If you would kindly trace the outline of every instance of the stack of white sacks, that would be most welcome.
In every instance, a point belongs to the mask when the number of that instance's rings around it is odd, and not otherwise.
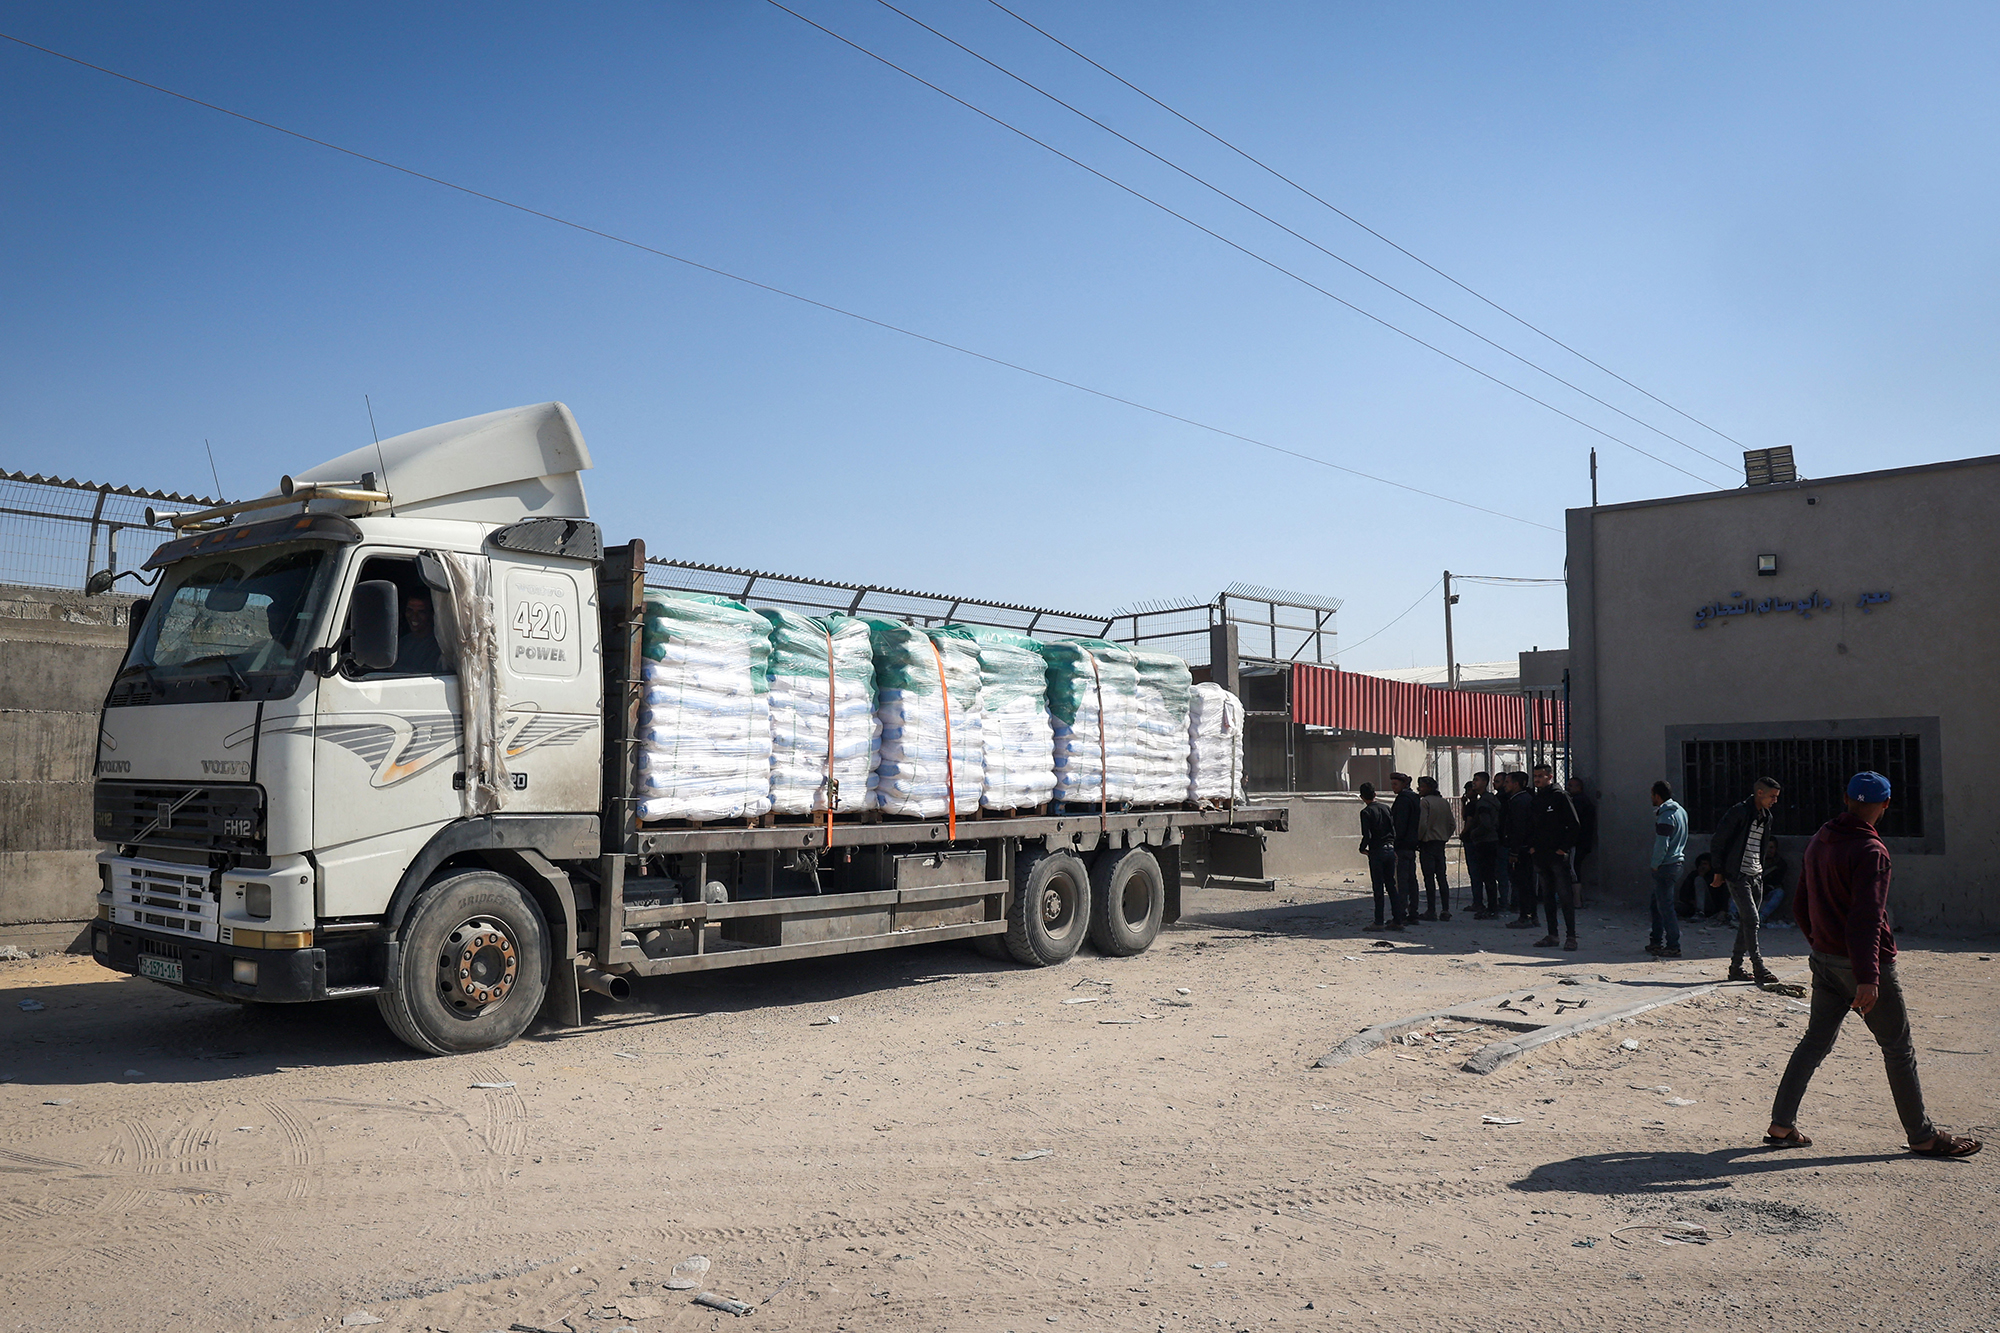
[[[1134,727],[1134,802],[1140,804],[1179,803],[1187,799],[1190,747],[1189,724],[1192,677],[1186,661],[1173,654],[1135,648],[1134,655],[1137,672],[1137,705]]]
[[[771,743],[771,809],[784,816],[822,812],[829,808],[829,779],[834,783],[832,809],[851,813],[867,809],[879,754],[881,725],[877,715],[870,629],[864,621],[841,615],[812,619],[783,609],[760,608],[757,613],[769,623],[769,708]]]
[[[980,804],[989,810],[1024,810],[1050,801],[1056,784],[1046,679],[1046,665],[1037,641],[1009,630],[984,627],[955,627],[972,636],[981,670],[981,727],[984,773]]]
[[[872,806],[888,814],[925,818],[972,813],[979,808],[984,774],[980,700],[981,670],[975,643],[957,631],[929,632],[903,624],[872,619],[865,621],[870,630],[881,732],[875,785],[871,794]]]
[[[1134,728],[1138,704],[1138,674],[1132,649],[1097,640],[1066,640],[1039,645],[1045,660],[1054,746],[1055,800],[1080,806],[1126,803],[1135,799],[1136,750]]]
[[[1198,802],[1241,801],[1242,793],[1243,706],[1237,696],[1217,684],[1203,683],[1193,686],[1188,723],[1189,752],[1186,787],[1187,799]]]
[[[739,603],[698,593],[649,593],[644,601],[643,682],[635,766],[640,819],[720,820],[761,816],[770,810],[772,745],[767,701],[768,621]]]

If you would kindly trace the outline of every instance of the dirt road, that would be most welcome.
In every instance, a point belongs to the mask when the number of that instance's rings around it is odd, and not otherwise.
[[[367,1000],[305,1010],[246,1011],[105,973],[83,958],[1,963],[0,1327],[43,1330],[314,1330],[379,1319],[383,1333],[531,1328],[653,1332],[736,1326],[666,1283],[677,1260],[708,1256],[698,1289],[750,1301],[756,1328],[808,1330],[1251,1329],[1991,1329],[2000,1324],[2000,1150],[1958,1163],[1915,1160],[1903,1151],[1877,1054],[1857,1021],[1822,1070],[1801,1117],[1817,1146],[1787,1153],[1758,1146],[1771,1093],[1805,1016],[1783,998],[1730,988],[1550,1046],[1485,1077],[1458,1071],[1480,1033],[1388,1047],[1330,1071],[1309,1065],[1365,1023],[1533,984],[1551,973],[1655,974],[1639,919],[1586,910],[1581,954],[1534,951],[1524,933],[1460,918],[1373,949],[1356,885],[1335,880],[1267,895],[1204,890],[1149,954],[1030,972],[941,947],[652,983],[581,1033],[541,1034],[482,1057],[418,1059],[390,1038]],[[2000,1099],[2000,972],[1990,946],[1908,941],[1904,960],[1926,1093],[1941,1124],[1991,1139]],[[1683,972],[1714,974],[1728,938],[1696,929]],[[1705,1225],[1708,1244],[1663,1242],[1663,1223]],[[1798,957],[1798,936],[1782,932],[1771,953]]]

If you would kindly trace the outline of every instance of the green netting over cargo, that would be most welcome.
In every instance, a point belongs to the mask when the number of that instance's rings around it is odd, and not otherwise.
[[[1141,688],[1156,691],[1160,700],[1181,725],[1185,726],[1191,702],[1193,684],[1191,670],[1185,660],[1174,654],[1142,649],[1132,649]]]
[[[770,650],[770,624],[765,618],[735,600],[703,593],[649,591],[644,598],[643,653],[648,659],[699,664],[708,653],[733,660],[747,647],[754,691],[761,694],[768,690],[768,662]]]
[[[1074,727],[1080,709],[1088,703],[1093,705],[1098,691],[1126,700],[1136,699],[1138,674],[1131,648],[1096,639],[1073,639],[1036,644],[1048,667],[1046,674],[1050,712],[1058,722]]]
[[[1040,641],[1006,629],[977,626],[946,625],[940,632],[956,633],[972,640],[978,650],[982,677],[982,708],[988,712],[1000,711],[1023,700],[1031,700],[1038,709],[1047,707],[1047,668]]]
[[[831,646],[835,660],[834,679],[843,694],[849,686],[865,690],[871,706],[876,695],[872,654],[856,651],[855,640],[868,641],[871,631],[867,621],[839,614],[821,618],[808,618],[780,608],[760,608],[754,613],[769,622],[769,649],[768,671],[771,676],[801,676],[825,680],[828,675],[828,654]]]
[[[924,697],[937,697],[940,688],[939,651],[933,650],[933,635],[939,640],[964,640],[967,652],[977,652],[968,634],[955,628],[928,630],[893,621],[865,618],[861,621],[868,626],[873,648],[876,691],[893,690]],[[973,706],[978,702],[978,673],[946,673],[957,677],[953,680],[949,702],[954,709]]]

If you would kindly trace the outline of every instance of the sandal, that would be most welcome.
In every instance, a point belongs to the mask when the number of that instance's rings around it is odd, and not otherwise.
[[[1929,1145],[1922,1148],[1912,1146],[1910,1150],[1913,1154],[1926,1157],[1947,1158],[1967,1157],[1978,1153],[1984,1145],[1981,1141],[1941,1132],[1937,1132]]]
[[[1763,1137],[1766,1144],[1778,1147],[1810,1147],[1813,1141],[1793,1127],[1781,1135],[1767,1135]]]

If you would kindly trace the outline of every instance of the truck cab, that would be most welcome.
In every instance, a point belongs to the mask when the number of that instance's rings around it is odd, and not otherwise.
[[[101,885],[92,949],[102,964],[222,999],[275,1004],[381,992],[400,978],[406,919],[418,892],[454,870],[513,870],[523,904],[474,903],[442,929],[451,962],[431,960],[433,1017],[474,1024],[502,1009],[516,1032],[532,1018],[554,948],[549,918],[574,924],[573,894],[554,861],[598,854],[603,715],[595,568],[602,547],[579,481],[590,459],[569,409],[552,402],[437,426],[363,448],[284,482],[261,500],[168,519],[181,534],[155,552],[153,595],[135,609],[130,648],[103,704],[93,805]],[[450,1027],[430,1047],[456,1048]]]

